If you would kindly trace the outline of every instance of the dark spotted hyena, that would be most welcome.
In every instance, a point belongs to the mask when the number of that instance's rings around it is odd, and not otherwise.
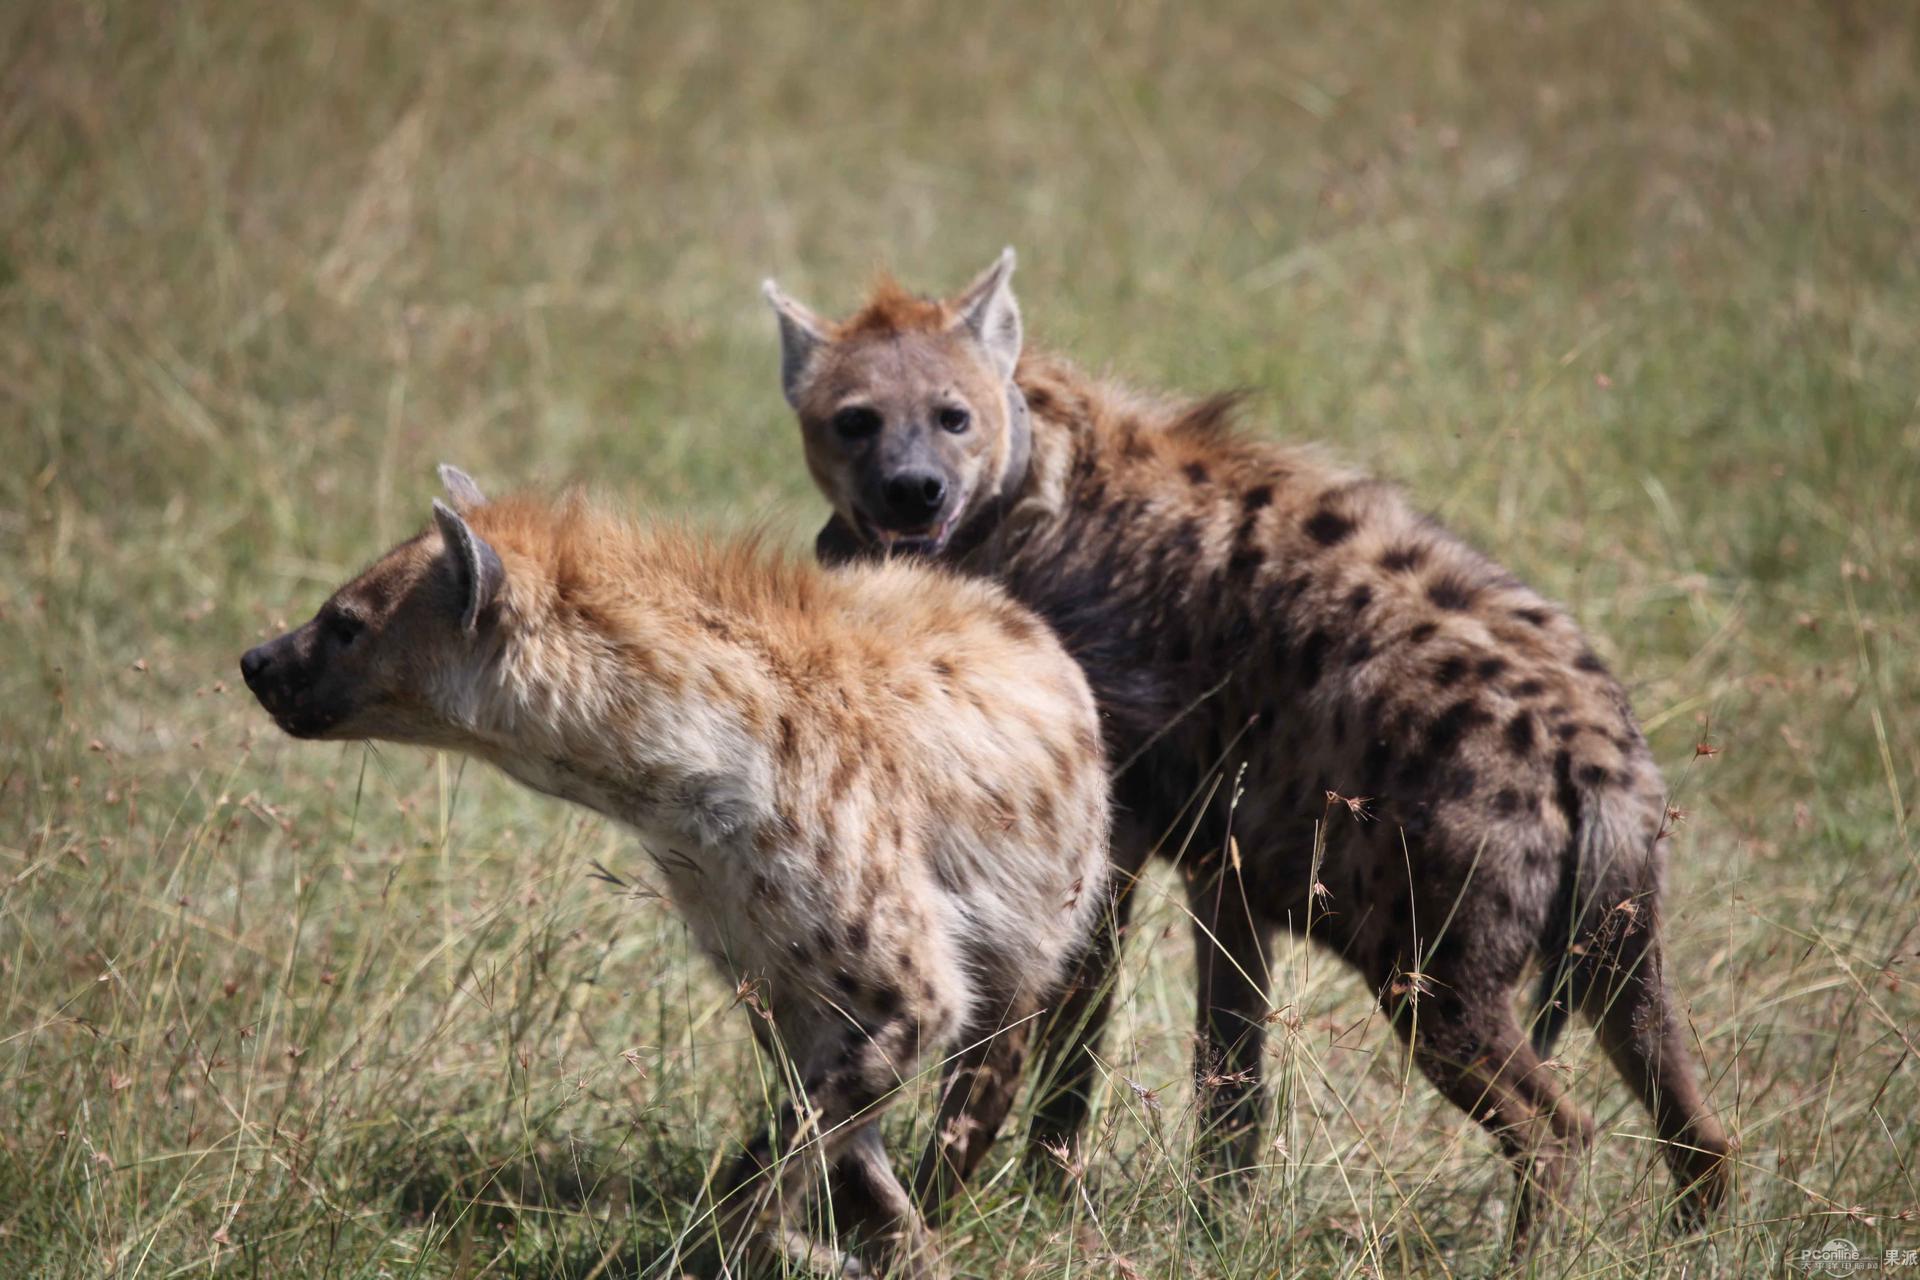
[[[783,387],[802,424],[808,466],[835,509],[817,548],[826,560],[909,549],[996,579],[1053,624],[1092,679],[1116,768],[1117,862],[1125,875],[1156,851],[1184,860],[1199,944],[1200,1078],[1218,1161],[1239,1169],[1255,1159],[1271,936],[1282,927],[1322,940],[1363,973],[1431,1082],[1493,1134],[1521,1171],[1517,1232],[1561,1191],[1593,1124],[1541,1061],[1570,1008],[1591,1018],[1612,1061],[1651,1111],[1680,1186],[1679,1215],[1692,1220],[1724,1195],[1728,1141],[1703,1100],[1687,1038],[1674,1013],[1658,936],[1666,792],[1623,692],[1568,615],[1412,508],[1396,489],[1304,450],[1245,439],[1229,428],[1230,400],[1183,403],[1142,397],[1023,348],[1009,252],[954,300],[924,300],[886,283],[852,319],[832,324],[766,286],[781,321]],[[1043,1102],[1034,1137],[1048,1144],[1072,1137],[1084,1118],[1092,1042],[1105,1018],[1107,953],[1083,977],[1078,1043],[1052,1046],[1058,1093]],[[1514,1015],[1514,991],[1535,964],[1546,970],[1532,1043]],[[1361,798],[1375,820],[1362,822],[1331,798]]]

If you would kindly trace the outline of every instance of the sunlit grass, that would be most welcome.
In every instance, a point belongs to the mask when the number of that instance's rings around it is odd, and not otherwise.
[[[1920,1247],[1917,801],[1920,758],[1920,35],[1905,5],[1010,6],[302,6],[18,4],[0,10],[0,1275],[604,1276],[664,1274],[721,1153],[757,1125],[777,1070],[666,909],[592,878],[633,864],[621,834],[450,758],[285,742],[234,687],[236,655],[426,517],[434,461],[458,461],[493,487],[587,477],[634,507],[804,539],[819,516],[780,395],[761,275],[837,311],[883,262],[929,288],[955,285],[1012,241],[1031,338],[1163,388],[1250,387],[1257,431],[1318,438],[1385,473],[1583,618],[1630,688],[1683,809],[1667,891],[1675,978],[1722,1114],[1742,1141],[1738,1200],[1704,1238],[1662,1232],[1667,1180],[1641,1114],[1581,1033],[1561,1053],[1603,1136],[1539,1275],[1779,1275],[1789,1253],[1843,1237],[1866,1252]],[[943,1234],[964,1275],[1476,1275],[1500,1267],[1509,1181],[1488,1141],[1412,1075],[1362,987],[1328,953],[1284,944],[1276,956],[1268,1159],[1241,1196],[1215,1209],[1190,1157],[1191,947],[1177,887],[1162,870],[1143,888],[1083,1174],[1036,1192],[1005,1141]],[[903,1170],[928,1124],[925,1083],[890,1128]]]

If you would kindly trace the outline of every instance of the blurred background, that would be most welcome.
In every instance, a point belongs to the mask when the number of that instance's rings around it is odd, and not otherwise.
[[[285,742],[233,686],[236,655],[425,519],[437,460],[458,462],[491,488],[588,480],[625,505],[732,529],[760,519],[800,547],[824,512],[801,467],[760,278],[837,314],[885,267],[928,292],[952,288],[1013,243],[1030,343],[1172,392],[1249,387],[1253,432],[1321,442],[1382,473],[1579,615],[1630,688],[1684,811],[1669,887],[1678,978],[1721,1108],[1744,1142],[1741,1204],[1706,1240],[1667,1237],[1649,1130],[1583,1036],[1562,1053],[1605,1133],[1552,1274],[1776,1274],[1789,1253],[1844,1235],[1867,1254],[1920,1244],[1914,804],[1920,772],[1920,10],[1905,2],[1092,5],[110,4],[16,0],[0,10],[0,1264],[6,1275],[665,1275],[708,1160],[764,1103],[743,1020],[658,903],[628,901],[587,874],[634,858],[620,834],[448,758]],[[1406,1074],[1364,991],[1326,955],[1283,947],[1273,1159],[1236,1213],[1203,1221],[1185,1159],[1190,960],[1178,910],[1161,902],[1131,946],[1089,1194],[1050,1200],[1003,1164],[950,1236],[963,1273],[1166,1275],[1449,1274],[1495,1266],[1507,1178],[1483,1138]]]

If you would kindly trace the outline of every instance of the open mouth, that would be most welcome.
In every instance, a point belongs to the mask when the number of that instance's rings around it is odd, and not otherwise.
[[[865,541],[881,550],[884,559],[895,555],[935,557],[946,548],[958,523],[965,503],[957,502],[951,505],[949,513],[936,523],[910,530],[893,529],[878,524],[862,513],[856,512],[860,535]]]

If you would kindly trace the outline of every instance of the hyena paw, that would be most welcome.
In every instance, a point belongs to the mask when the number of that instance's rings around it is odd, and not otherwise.
[[[1693,1234],[1703,1230],[1728,1197],[1732,1178],[1732,1153],[1729,1145],[1722,1141],[1711,1145],[1702,1143],[1677,1173],[1679,1188],[1671,1219],[1674,1229],[1684,1234]]]

